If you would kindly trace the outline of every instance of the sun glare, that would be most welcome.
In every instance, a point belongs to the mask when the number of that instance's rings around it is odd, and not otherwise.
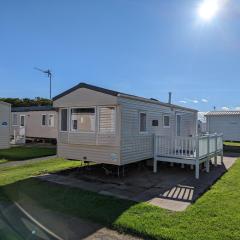
[[[220,8],[220,4],[219,0],[203,0],[199,6],[198,9],[198,14],[200,18],[206,21],[210,21],[218,12]]]

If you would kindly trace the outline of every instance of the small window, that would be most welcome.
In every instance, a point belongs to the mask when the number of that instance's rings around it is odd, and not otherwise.
[[[23,127],[25,126],[25,117],[26,116],[22,115],[20,117],[20,126]]]
[[[46,114],[43,114],[42,117],[42,126],[46,126],[47,125],[46,118],[47,120],[46,115]]]
[[[12,124],[16,126],[17,124],[18,126],[18,115],[17,114],[13,114],[13,123]]]
[[[140,132],[146,132],[147,130],[147,117],[146,113],[141,113],[139,114],[140,118],[139,120],[140,124]]]
[[[99,132],[102,133],[113,133],[115,132],[116,124],[116,108],[114,107],[100,107],[99,112]]]
[[[67,126],[68,111],[67,109],[62,109],[61,112],[61,131],[67,131],[68,125]]]
[[[72,126],[73,130],[77,130],[77,120],[72,120],[73,128]]]
[[[170,127],[170,116],[166,115],[164,116],[163,117],[163,126],[167,128]]]
[[[48,119],[48,126],[50,127],[54,127],[54,115],[53,114],[49,114]]]
[[[95,108],[74,108],[72,109],[71,110],[71,131],[84,132],[94,132],[95,130]]]
[[[158,120],[152,120],[152,126],[158,126]]]

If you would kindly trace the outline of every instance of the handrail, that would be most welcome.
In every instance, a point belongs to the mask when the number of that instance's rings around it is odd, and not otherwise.
[[[201,158],[223,150],[223,145],[222,134],[211,134],[200,136],[187,137],[177,136],[173,137],[164,135],[154,134],[154,156],[159,155],[176,156],[196,158]]]

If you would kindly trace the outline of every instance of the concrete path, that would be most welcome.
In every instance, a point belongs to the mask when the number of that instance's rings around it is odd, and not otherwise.
[[[24,165],[30,163],[34,163],[43,161],[48,160],[54,158],[56,158],[56,155],[54,155],[45,157],[31,159],[25,160],[13,161],[9,161],[5,163],[0,164],[0,168],[4,167],[19,166]]]
[[[74,217],[70,216],[47,209],[40,206],[35,202],[27,197],[22,195],[17,203],[12,204],[8,203],[0,203],[0,226],[1,231],[7,229],[8,237],[13,235],[13,239],[37,239],[48,240],[52,239],[61,240],[77,240],[81,239],[90,240],[100,239],[113,240],[137,240],[141,239],[128,235],[122,234],[104,227],[98,224]],[[2,234],[0,237],[7,237]]]
[[[40,176],[37,178],[47,181],[68,186],[96,192],[100,194],[113,196],[119,198],[132,200],[138,202],[146,202],[173,211],[184,211],[188,206],[194,202],[206,191],[232,166],[236,159],[236,157],[224,157],[224,164],[221,165],[219,157],[217,166],[212,166],[209,174],[203,168],[200,174],[200,179],[196,180],[194,176],[194,171],[187,167],[181,170],[180,166],[170,167],[169,165],[165,164],[160,165],[158,173],[154,174],[151,170],[146,169],[141,171],[136,170],[136,169],[123,178],[117,178],[99,174],[93,170],[89,173],[84,169],[80,172],[69,172],[67,175],[51,174]]]

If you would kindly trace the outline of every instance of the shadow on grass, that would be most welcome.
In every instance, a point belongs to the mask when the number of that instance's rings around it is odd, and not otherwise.
[[[74,235],[78,236],[78,240],[91,235],[100,229],[104,226],[111,228],[114,228],[114,223],[119,216],[125,211],[137,203],[130,201],[122,200],[112,197],[100,195],[96,193],[85,191],[78,189],[45,182],[33,178],[21,181],[2,187],[0,190],[1,197],[0,212],[4,221],[15,233],[17,232],[24,239],[32,234],[32,230],[27,225],[33,225],[32,229],[39,229],[39,225],[35,222],[47,227],[52,232],[66,239],[72,239]],[[30,218],[13,203],[16,202],[32,217]],[[26,218],[31,224],[26,224]],[[129,229],[123,229],[125,230],[130,233]],[[40,238],[44,240],[49,238]],[[48,235],[48,231],[44,233]],[[37,232],[42,231],[42,228]]]

